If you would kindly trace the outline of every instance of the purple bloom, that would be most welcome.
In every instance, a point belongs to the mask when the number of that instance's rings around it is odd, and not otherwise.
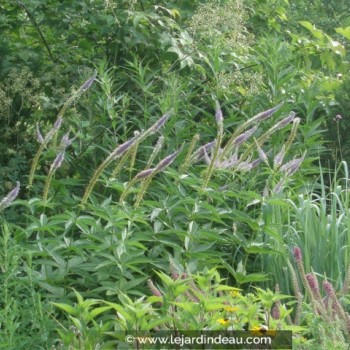
[[[215,116],[217,123],[222,123],[224,118],[223,119],[223,114],[221,109],[220,108],[219,104],[217,103],[216,111],[215,112]]]
[[[273,128],[277,130],[282,128],[287,125],[294,120],[295,116],[295,113],[292,111],[289,116],[288,116],[277,123]]]
[[[94,81],[95,81],[97,74],[96,72],[79,88],[79,90],[83,90],[85,91],[90,88]]]
[[[148,279],[147,282],[147,284],[149,288],[153,295],[158,297],[162,297],[162,295],[160,291],[156,288],[151,279]]]
[[[170,117],[170,113],[166,113],[154,124],[153,125],[150,129],[152,133],[154,133],[158,131],[166,122]]]
[[[44,141],[46,143],[48,143],[61,126],[63,120],[62,116],[59,116],[55,122],[52,128],[46,135]]]
[[[277,184],[272,191],[272,193],[278,194],[279,193],[280,193],[282,189],[285,182],[285,178],[282,178]]]
[[[0,210],[4,209],[6,207],[12,203],[18,195],[19,193],[20,188],[20,184],[17,180],[16,185],[13,190],[12,190],[1,200],[0,205]]]
[[[159,172],[163,170],[173,162],[176,157],[177,157],[180,152],[182,148],[180,148],[180,149],[173,153],[168,156],[160,161],[157,165],[155,169],[155,171]]]
[[[251,169],[253,169],[259,165],[261,163],[262,159],[260,157],[256,159],[251,162]]]
[[[63,120],[62,116],[59,116],[55,122],[53,128],[54,131],[57,131],[60,127],[62,123]]]
[[[146,169],[140,172],[136,175],[134,179],[137,180],[142,179],[148,177],[155,169],[153,168],[149,168],[151,169]]]
[[[63,151],[59,152],[56,157],[51,166],[50,172],[52,172],[58,169],[61,165],[64,159],[65,153],[64,149]]]
[[[44,143],[44,139],[40,131],[38,122],[37,121],[36,126],[37,139],[40,144],[43,144]]]
[[[64,134],[61,140],[61,146],[64,150],[65,149],[70,146],[75,138],[75,137],[71,139],[69,139],[69,132],[65,133],[67,134]]]
[[[251,121],[261,122],[262,121],[267,119],[268,118],[280,108],[283,104],[283,102],[275,107],[265,111],[261,112],[253,117],[252,116]]]
[[[276,320],[280,319],[280,314],[279,303],[274,303],[274,304],[271,311],[271,315],[274,320]]]
[[[310,273],[308,273],[307,275],[306,273],[306,278],[310,287],[313,292],[318,293],[319,291],[319,287],[317,279],[314,274]]]
[[[135,137],[134,137],[120,145],[109,155],[110,159],[113,159],[117,158],[123,154],[137,141],[139,137],[137,136]]]
[[[274,161],[274,169],[276,169],[280,167],[283,161],[283,159],[285,155],[285,145],[283,145],[279,153],[275,156]]]
[[[249,161],[245,161],[245,162],[238,163],[238,164],[235,168],[238,170],[244,171],[248,171],[251,170],[252,166],[252,165]]]
[[[294,247],[293,251],[294,257],[297,262],[302,262],[302,254],[300,248],[296,246],[297,247]]]
[[[262,149],[258,143],[256,142],[258,153],[261,160],[264,161],[268,166],[268,158],[266,154]]]
[[[287,175],[291,175],[295,173],[299,168],[305,157],[305,153],[301,158],[297,158],[290,161],[283,165],[280,169],[281,172],[285,172]]]
[[[333,287],[331,283],[327,281],[323,281],[323,287],[326,292],[326,293],[330,298],[334,298],[335,296],[335,292]]]
[[[236,137],[233,141],[233,145],[238,146],[242,144],[244,142],[256,131],[257,127],[258,126],[254,126],[254,127],[250,129]]]
[[[215,145],[215,141],[216,143],[215,139],[214,141],[208,143],[202,146],[192,155],[191,160],[194,161],[198,161],[202,159],[205,155],[205,152],[209,152]]]
[[[211,160],[205,148],[203,149],[204,155],[204,159],[208,166],[210,164]]]

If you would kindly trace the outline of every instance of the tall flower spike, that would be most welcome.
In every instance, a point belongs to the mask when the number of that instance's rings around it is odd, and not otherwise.
[[[70,146],[76,137],[74,137],[71,139],[69,139],[69,132],[70,134],[69,130],[68,132],[64,134],[62,138],[60,143],[60,147],[61,149],[65,149]]]
[[[274,127],[276,131],[284,127],[294,120],[295,116],[295,112],[291,111],[293,112],[290,112],[289,116],[288,116],[277,123],[276,123]]]
[[[154,133],[158,131],[167,121],[170,117],[171,115],[170,113],[166,113],[149,129],[151,129],[151,133]]]
[[[165,123],[169,119],[170,115],[169,113],[163,116],[154,124],[150,128],[125,142],[121,145],[114,149],[109,155],[98,167],[95,171],[86,188],[80,205],[84,206],[88,199],[90,194],[94,187],[99,177],[107,166],[114,160],[121,156],[130,149],[134,143],[141,143],[145,138],[159,130]]]
[[[86,81],[85,82],[85,83],[78,89],[81,90],[85,91],[89,89],[95,80],[97,76],[97,72],[96,72]]]
[[[37,139],[40,144],[43,144],[44,143],[44,139],[40,131],[39,124],[37,121],[36,126]]]
[[[51,130],[46,134],[43,144],[47,145],[48,141],[49,142],[59,129],[61,127],[63,119],[62,116],[59,116],[55,122]]]
[[[236,137],[232,142],[233,146],[238,147],[236,146],[240,146],[243,143],[250,137],[253,135],[257,128],[257,126],[255,126],[250,129]]]
[[[286,175],[290,176],[292,175],[298,170],[304,159],[306,154],[306,152],[304,152],[303,156],[299,158],[296,158],[291,161],[288,162],[282,166],[281,165],[280,171],[286,173]]]
[[[149,288],[153,295],[158,297],[162,297],[162,293],[157,289],[153,283],[154,282],[150,279],[148,279],[147,282],[147,284]]]
[[[51,166],[50,172],[54,172],[55,171],[61,166],[64,159],[65,153],[64,149],[63,151],[59,152],[56,157]]]
[[[278,169],[281,165],[283,161],[285,154],[285,145],[283,145],[279,153],[274,157],[274,162],[273,160],[274,165],[274,169]]]
[[[134,207],[138,207],[142,200],[150,183],[152,179],[155,174],[162,171],[172,163],[181,151],[183,147],[181,145],[180,149],[161,160],[156,166],[152,172],[148,175],[146,180],[143,183],[140,189],[140,191],[137,197],[135,202]],[[133,183],[135,182],[134,179],[130,182]],[[124,193],[123,195],[123,199],[125,197]]]
[[[218,124],[223,122],[223,115],[222,111],[220,107],[220,104],[217,102],[216,101],[216,106],[215,117]]]
[[[20,182],[16,181],[16,186],[2,199],[0,203],[0,211],[1,211],[11,204],[16,198],[18,196],[20,188]]]
[[[254,139],[256,146],[258,151],[259,157],[266,165],[269,165],[268,160],[268,158],[266,154],[262,149],[256,140]]]
[[[207,152],[207,153],[214,148],[216,142],[215,140],[213,141],[208,143],[202,146],[191,156],[191,160],[190,161],[191,163],[199,161],[205,156],[205,152]]]

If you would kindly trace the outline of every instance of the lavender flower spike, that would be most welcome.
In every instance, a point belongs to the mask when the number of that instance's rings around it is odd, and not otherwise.
[[[0,211],[2,210],[12,203],[18,195],[20,188],[20,184],[17,180],[15,188],[11,191],[1,200],[0,205]]]
[[[223,121],[223,115],[222,111],[218,102],[216,102],[216,107],[215,116],[217,123],[222,123]]]
[[[61,140],[60,147],[63,149],[65,149],[70,146],[76,137],[74,137],[71,139],[69,139],[69,132],[70,134],[69,130],[66,134],[64,134]]]
[[[156,172],[160,172],[161,171],[172,163],[178,155],[182,149],[182,146],[180,149],[173,153],[168,156],[162,160],[158,163],[155,169]]]
[[[51,172],[55,171],[56,170],[61,166],[64,159],[65,153],[64,149],[63,151],[59,152],[56,157],[51,166],[50,171]]]
[[[125,153],[139,138],[139,136],[136,136],[134,137],[120,145],[108,156],[109,160],[112,160],[117,158]]]
[[[146,169],[138,173],[134,178],[136,180],[142,179],[147,177],[156,169],[152,168],[148,168],[150,169]]]
[[[279,109],[284,104],[282,103],[281,103],[275,107],[272,108],[265,111],[261,112],[250,119],[250,123],[255,122],[260,122],[268,118]]]
[[[289,116],[288,116],[280,121],[276,124],[275,123],[274,129],[277,130],[282,128],[287,125],[294,120],[296,113],[292,111],[293,112],[290,112]]]
[[[302,256],[301,249],[297,246],[296,245],[293,249],[293,254],[296,261],[296,262],[301,263],[302,263]]]
[[[276,169],[280,167],[283,161],[283,159],[285,155],[285,145],[283,145],[280,151],[274,158],[274,169]]]
[[[254,126],[254,127],[250,129],[236,137],[233,141],[233,145],[235,146],[239,146],[240,145],[244,142],[256,131],[257,127],[258,126]]]
[[[299,168],[305,157],[305,153],[306,154],[305,152],[302,157],[294,159],[283,165],[280,169],[281,172],[285,172],[289,176],[294,174]]]
[[[38,122],[37,121],[36,126],[37,139],[40,144],[43,144],[44,143],[44,139],[40,131]]]
[[[79,89],[79,90],[83,90],[85,91],[89,89],[95,80],[97,76],[97,73],[95,72]]]
[[[266,154],[262,149],[256,140],[255,139],[257,150],[258,150],[259,158],[267,165],[269,165],[268,160],[268,158]]]
[[[59,116],[55,122],[52,128],[46,135],[44,141],[46,144],[50,141],[53,136],[58,130],[61,126],[63,120],[62,116]]]
[[[214,148],[216,142],[215,140],[213,141],[208,143],[200,147],[191,157],[191,162],[199,161],[200,160],[205,156],[205,152],[207,152],[207,153],[212,149]]]
[[[154,124],[153,124],[149,130],[153,133],[157,132],[166,122],[170,117],[171,115],[170,113],[166,113]]]

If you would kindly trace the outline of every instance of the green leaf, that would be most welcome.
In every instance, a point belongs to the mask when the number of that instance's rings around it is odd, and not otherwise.
[[[61,303],[56,303],[52,302],[51,304],[57,307],[71,315],[77,315],[78,312],[75,308],[70,305]]]
[[[350,26],[349,26],[345,28],[338,27],[340,28],[335,28],[335,31],[343,36],[349,40],[350,40]]]

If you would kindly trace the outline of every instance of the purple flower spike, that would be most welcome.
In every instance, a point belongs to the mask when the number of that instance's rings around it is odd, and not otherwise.
[[[260,122],[267,119],[268,118],[279,109],[284,104],[282,103],[275,107],[268,110],[262,112],[258,114],[253,117],[252,116],[252,120],[257,121],[255,122]]]
[[[166,122],[170,117],[170,113],[166,113],[150,128],[151,132],[154,133],[158,131]]]
[[[168,156],[159,162],[155,169],[157,172],[161,171],[165,168],[171,164],[181,151],[182,147],[180,149],[173,153]]]
[[[133,137],[133,138],[125,142],[117,147],[110,155],[110,159],[114,159],[117,158],[122,155],[137,141],[138,137]]]
[[[294,257],[297,263],[298,262],[302,262],[302,254],[300,248],[296,246],[297,247],[294,247],[293,251]]]
[[[279,304],[277,303],[275,303],[272,308],[271,315],[274,320],[279,320],[280,318],[280,313]]]
[[[319,287],[317,279],[314,274],[310,273],[308,273],[307,275],[306,273],[306,278],[310,287],[313,292],[318,293],[319,291]]]
[[[149,168],[151,169],[146,169],[140,172],[135,176],[135,180],[137,180],[142,179],[148,177],[155,169],[153,168]]]
[[[51,172],[56,170],[61,166],[64,159],[65,153],[66,152],[62,151],[58,153],[56,157],[51,166],[51,170],[50,170]]]
[[[96,72],[81,86],[79,90],[83,90],[85,91],[89,89],[95,80],[97,76],[97,73]]]
[[[215,116],[217,123],[222,123],[224,118],[223,119],[223,114],[219,104],[217,101],[216,107]]]
[[[216,141],[215,140],[213,141],[208,143],[200,147],[191,157],[192,161],[198,161],[202,159],[205,155],[205,151],[207,154],[215,145]]]
[[[12,203],[18,195],[19,193],[20,187],[20,183],[17,181],[15,188],[11,191],[1,200],[0,205],[0,210],[4,209],[6,207]]]
[[[38,122],[37,121],[36,126],[37,139],[40,144],[43,144],[44,143],[44,139],[40,131]]]
[[[52,130],[57,131],[59,129],[61,125],[63,120],[62,116],[59,116],[55,122]]]
[[[333,287],[331,283],[327,281],[323,281],[323,287],[326,292],[326,293],[330,298],[334,298],[335,296],[335,292]]]
[[[285,145],[283,145],[280,152],[275,156],[274,161],[274,169],[276,169],[280,167],[283,161],[285,154]]]
[[[149,288],[153,295],[158,297],[162,297],[162,295],[160,291],[156,288],[151,279],[148,279],[147,282],[147,284]]]
[[[242,144],[244,142],[251,136],[253,135],[257,128],[257,126],[254,126],[254,127],[241,134],[234,139],[233,144],[234,146],[238,146]]]
[[[282,128],[287,125],[294,120],[295,116],[295,112],[292,111],[289,115],[290,116],[288,116],[280,121],[275,125],[275,129],[277,130]]]
[[[301,158],[297,158],[290,161],[283,165],[280,169],[281,172],[285,172],[289,176],[294,174],[299,168],[305,157],[305,153]]]
[[[66,134],[64,134],[61,140],[61,146],[64,150],[65,149],[71,145],[75,138],[75,137],[71,139],[69,139],[69,132],[70,134],[69,130]]]

